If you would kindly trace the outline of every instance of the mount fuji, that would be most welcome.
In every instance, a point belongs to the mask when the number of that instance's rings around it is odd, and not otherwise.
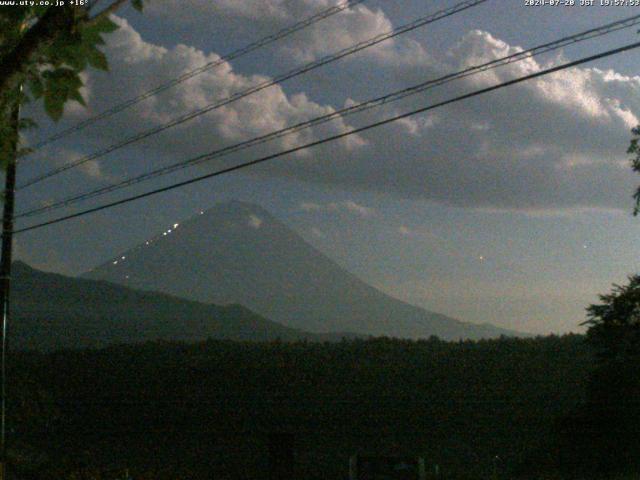
[[[356,334],[405,338],[425,338],[434,335],[447,340],[491,338],[502,335],[515,336],[522,334],[486,324],[467,323],[405,303],[369,285],[346,270],[309,244],[295,232],[262,208],[248,203],[233,201],[218,205],[174,226],[164,233],[125,252],[84,274],[85,278],[106,281],[137,289],[161,292],[204,303],[243,305],[264,317],[289,327],[317,333],[352,332]]]

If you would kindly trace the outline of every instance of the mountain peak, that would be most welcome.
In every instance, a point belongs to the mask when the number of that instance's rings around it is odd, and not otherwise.
[[[398,337],[428,337],[432,335],[453,339],[490,337],[513,333],[491,327],[468,324],[401,302],[370,286],[332,261],[260,206],[235,200],[219,204],[166,231],[160,236],[124,253],[88,273],[86,277],[106,280],[139,289],[158,291],[201,302],[221,304],[237,303],[245,306],[265,317],[288,326],[314,332],[348,331],[368,335],[382,335]]]
[[[230,222],[236,222],[235,226],[241,226],[251,227],[255,229],[260,227],[264,223],[273,223],[278,221],[267,211],[258,205],[237,200],[230,200],[230,201],[219,203],[206,210],[201,210],[195,215],[181,223],[174,224],[185,226],[195,223],[201,226],[207,224],[212,228],[224,226],[230,226]]]
[[[204,216],[215,215],[223,212],[226,213],[249,214],[257,214],[271,216],[269,212],[259,205],[239,200],[230,200],[228,201],[219,203],[204,211]]]

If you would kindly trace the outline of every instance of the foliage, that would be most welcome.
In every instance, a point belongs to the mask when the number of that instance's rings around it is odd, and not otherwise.
[[[628,148],[627,153],[636,155],[631,160],[631,165],[634,172],[640,173],[640,124],[631,130],[633,137]],[[636,191],[633,196],[635,203],[633,213],[636,217],[640,212],[640,186]]]
[[[587,309],[587,321],[582,324],[588,326],[587,338],[596,351],[597,355],[588,381],[586,402],[582,406],[560,422],[559,435],[560,447],[571,464],[595,475],[627,474],[636,478],[640,470],[640,460],[637,453],[640,449],[640,370],[638,366],[640,359],[640,275],[629,276],[627,285],[614,285],[611,293],[599,296],[601,303],[590,305]],[[633,137],[627,152],[635,155],[631,160],[632,169],[640,174],[640,124],[632,130]],[[633,214],[637,216],[640,212],[640,187],[633,196],[635,201]]]
[[[266,468],[269,432],[291,432],[295,435],[297,479],[344,479],[350,455],[357,452],[386,454],[391,450],[424,457],[431,472],[438,463],[443,479],[490,478],[496,465],[501,478],[506,478],[531,450],[549,443],[555,420],[583,402],[591,353],[582,336],[536,338],[446,342],[434,338],[421,341],[383,339],[346,341],[338,343],[278,342],[262,343],[211,341],[194,344],[157,342],[134,346],[116,346],[98,350],[69,350],[48,354],[20,353],[14,361],[15,369],[53,397],[59,413],[46,430],[38,425],[23,424],[20,433],[73,471],[73,459],[82,455],[89,460],[76,468],[130,469],[133,478],[262,478]],[[64,448],[57,449],[64,438]]]
[[[640,359],[640,275],[633,275],[627,285],[614,285],[611,293],[599,296],[601,303],[589,306],[587,310],[587,321],[583,323],[588,326],[587,339],[594,348],[596,355],[586,387],[586,400],[583,404],[560,422],[558,430],[559,450],[563,452],[564,463],[576,470],[601,476],[613,474],[639,474],[640,464],[637,453],[640,448],[640,370],[638,366]]]
[[[115,0],[98,15],[92,15],[89,6],[72,6],[67,1],[65,6],[17,6],[0,8],[0,138],[4,139],[0,145],[0,164],[5,165],[12,154],[12,139],[15,128],[11,121],[11,112],[16,104],[23,104],[31,100],[42,100],[46,113],[56,122],[62,117],[65,104],[72,100],[86,105],[80,89],[84,86],[81,73],[89,67],[101,70],[108,70],[107,59],[102,49],[105,43],[103,36],[117,29],[117,25],[109,19],[109,14],[122,4],[123,0]],[[142,0],[133,0],[132,4],[137,10],[142,8]]]
[[[640,275],[630,276],[628,285],[614,285],[612,293],[599,296],[602,304],[588,306],[587,313],[588,320],[583,324],[589,327],[588,338],[600,351],[603,356],[608,359],[626,359],[640,354]]]

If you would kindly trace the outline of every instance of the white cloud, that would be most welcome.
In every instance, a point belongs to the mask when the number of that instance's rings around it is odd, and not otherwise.
[[[64,166],[84,158],[83,154],[77,151],[63,148],[52,148],[38,154],[43,161],[50,161],[57,167]],[[117,178],[105,172],[100,163],[96,160],[90,160],[82,163],[77,167],[79,172],[84,176],[94,180],[107,181],[116,181]]]
[[[372,208],[361,205],[351,200],[340,202],[332,202],[324,204],[320,204],[311,202],[302,202],[300,205],[300,209],[307,212],[326,212],[347,213],[362,217],[370,217],[376,214],[376,210]]]
[[[263,222],[263,220],[257,216],[253,214],[250,214],[248,224],[251,228],[258,229],[262,226]]]
[[[613,71],[588,67],[571,69],[533,81],[520,84],[361,134],[358,139],[306,150],[304,155],[262,165],[254,174],[288,177],[351,189],[373,190],[406,198],[415,198],[468,207],[538,211],[583,208],[628,208],[636,179],[622,165],[630,135],[629,129],[640,117],[640,77],[623,76]],[[333,111],[335,107],[314,101],[301,86],[296,94],[288,94],[277,86],[158,135],[141,147],[160,154],[149,161],[161,163],[163,156],[182,159]],[[219,57],[182,44],[169,49],[146,42],[126,21],[118,20],[122,28],[110,36],[109,50],[114,77],[91,77],[91,91],[108,89],[116,77],[128,88],[114,91],[124,99],[149,88],[149,78],[158,83]],[[196,77],[184,85],[140,105],[100,132],[101,137],[117,139],[183,114],[268,78],[238,74],[228,63]],[[389,50],[388,70],[375,68],[381,57],[367,57],[371,71],[381,73],[376,90],[387,91],[385,71],[392,72],[393,83],[404,86],[522,50],[480,30],[463,35],[447,54],[436,57],[423,45],[415,44],[430,61],[402,62],[400,50]],[[531,59],[475,76],[348,119],[357,126],[496,83],[533,72],[549,66]],[[276,144],[234,157],[244,160],[352,128],[343,118],[328,125],[279,140]],[[335,104],[350,104],[362,88],[362,78],[350,74],[352,65],[341,62],[344,98]],[[311,7],[306,1],[271,2],[264,15],[280,19],[278,12]],[[320,205],[325,211],[342,211],[367,217],[372,212],[353,204]],[[120,100],[93,98],[93,112]],[[249,0],[238,3],[237,8],[255,8]],[[359,9],[342,16],[364,15]]]
[[[161,3],[151,2],[146,10],[148,14],[158,16],[169,21],[178,21],[196,23],[200,23],[210,19],[214,15],[228,17],[236,16],[250,20],[285,24],[296,20],[295,14],[301,15],[315,6],[319,11],[340,2],[332,0],[317,0],[313,2],[285,0],[219,0],[214,3],[208,0],[191,0],[188,8],[184,9],[184,3],[179,0],[166,0]],[[178,9],[182,14],[177,19],[175,14]]]
[[[372,10],[363,5],[359,5],[356,7],[345,11],[331,19],[317,23],[314,27],[306,31],[300,41],[290,43],[281,48],[284,53],[292,56],[300,62],[308,62],[323,56],[334,53],[393,30],[393,26],[382,10]],[[359,56],[387,58],[391,55],[394,44],[393,40],[388,40],[365,50],[361,53],[355,54]]]
[[[311,166],[290,165],[286,172],[274,165],[273,172],[353,188],[373,190],[409,198],[420,198],[461,206],[524,210],[592,208],[629,208],[629,198],[637,181],[631,171],[620,167],[626,159],[625,151],[630,137],[629,127],[636,122],[640,113],[640,77],[628,77],[590,67],[570,69],[532,82],[527,82],[469,100],[456,103],[435,111],[437,121],[428,124],[428,130],[418,130],[415,118],[370,131],[363,135],[370,144],[347,158],[327,158],[320,149],[316,155],[324,160]],[[368,113],[365,117],[371,121],[468,92],[481,87],[521,76],[548,67],[533,58],[501,68],[480,77],[473,77],[451,84],[422,96],[415,96],[404,104]],[[521,51],[485,32],[473,31],[463,37],[439,62],[424,67],[424,79]],[[397,69],[397,77],[413,77],[414,69]]]
[[[319,104],[309,99],[304,92],[288,95],[276,85],[174,127],[137,145],[167,153],[179,153],[181,157],[203,153],[225,145],[268,133],[281,128],[333,112],[333,107]],[[91,80],[92,88],[98,91],[111,91],[108,97],[93,97],[85,116],[98,112],[147,90],[152,86],[161,84],[183,73],[219,59],[216,53],[206,53],[186,45],[165,48],[145,41],[126,20],[114,17],[121,28],[108,37],[108,53],[112,73],[108,75],[93,72]],[[119,141],[141,131],[161,125],[180,116],[225,99],[234,94],[270,80],[268,76],[256,75],[248,76],[236,73],[230,64],[224,63],[216,68],[200,74],[177,87],[143,101],[98,132],[104,140]],[[293,134],[274,142],[274,148],[288,148],[314,140],[319,136],[340,133],[350,128],[339,118],[323,126]],[[349,152],[363,143],[357,138],[348,138],[339,144]],[[117,78],[126,88],[113,88],[113,78]]]
[[[410,134],[416,136],[420,136],[437,123],[438,119],[437,115],[432,114],[430,115],[426,115],[411,117],[404,118],[398,121],[399,124],[405,127]]]
[[[342,206],[347,210],[355,214],[360,216],[367,217],[371,216],[375,214],[375,210],[371,208],[360,205],[353,201],[347,201],[340,204],[335,204],[335,208],[339,208]]]
[[[344,3],[343,0],[224,0],[213,2],[209,0],[190,0],[188,9],[184,9],[184,2],[177,0],[166,0],[161,3],[152,2],[147,10],[148,14],[160,18],[165,22],[189,24],[191,29],[210,35],[211,27],[211,18],[222,18],[246,28],[253,40],[285,28],[331,7]],[[311,61],[328,54],[333,53],[392,30],[393,26],[381,9],[374,9],[362,4],[343,11],[294,33],[293,40],[278,43],[282,55],[295,59],[298,63]],[[359,55],[366,56],[388,57],[393,48],[394,40],[381,43]],[[181,15],[175,15],[176,10],[180,11]]]
[[[86,175],[93,178],[100,179],[104,178],[105,176],[99,163],[95,160],[91,160],[83,164],[79,167]]]

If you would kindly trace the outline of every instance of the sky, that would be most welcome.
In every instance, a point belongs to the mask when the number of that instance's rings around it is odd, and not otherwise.
[[[632,195],[640,179],[631,171],[626,150],[640,112],[640,50],[633,51],[469,99],[253,168],[16,236],[16,256],[38,268],[76,276],[201,210],[230,199],[253,202],[269,210],[325,254],[372,285],[407,302],[469,322],[486,323],[539,334],[581,331],[586,307],[638,269],[640,220],[632,216]],[[598,6],[525,6],[525,0],[492,0],[273,87],[18,192],[18,213],[290,125],[402,88],[638,13],[638,7]],[[120,28],[106,39],[111,71],[84,73],[87,108],[69,103],[63,120],[55,125],[33,104],[23,114],[38,120],[39,128],[27,133],[27,143],[36,141],[334,4],[339,0],[151,0],[142,15],[126,7],[114,19]],[[346,47],[457,3],[449,0],[370,0],[267,47],[222,65],[20,160],[19,182]],[[340,118],[329,124],[46,215],[18,219],[17,228],[184,179],[321,138],[597,52],[638,41],[638,26],[455,82],[357,116]]]

